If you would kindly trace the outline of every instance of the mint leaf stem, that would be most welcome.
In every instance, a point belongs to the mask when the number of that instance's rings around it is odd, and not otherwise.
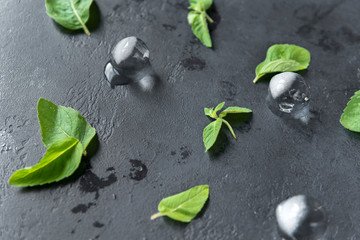
[[[207,20],[212,24],[214,23],[214,21],[204,10],[204,12],[206,15]]]
[[[159,217],[163,216],[164,215],[160,212],[159,212],[157,213],[156,213],[151,216],[151,220],[153,220]]]
[[[236,136],[231,126],[228,121],[224,120],[226,119],[221,119],[228,127],[233,137],[236,139]]]

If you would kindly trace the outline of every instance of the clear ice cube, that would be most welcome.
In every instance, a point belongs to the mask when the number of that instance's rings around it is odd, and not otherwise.
[[[269,84],[269,88],[267,97],[266,102],[270,110],[275,114],[279,116],[286,116],[288,115],[300,119],[309,113],[310,88],[309,87],[301,75],[291,72],[285,72],[276,75],[272,78]]]
[[[281,236],[282,234],[286,239],[299,240],[317,240],[321,239],[326,229],[327,219],[325,211],[322,205],[316,200],[310,197],[303,195],[297,195],[286,200],[282,202],[277,206],[276,211],[276,217]]]
[[[135,37],[127,37],[118,42],[114,47],[111,53],[110,61],[106,64],[104,72],[107,79],[109,83],[112,88],[116,85],[122,85],[129,84],[133,82],[137,82],[142,87],[146,90],[152,88],[154,84],[155,78],[155,74],[151,66],[149,59],[149,50],[146,45],[143,41]]]

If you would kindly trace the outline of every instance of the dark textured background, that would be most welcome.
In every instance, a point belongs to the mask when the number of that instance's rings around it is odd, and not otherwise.
[[[202,46],[194,37],[186,21],[188,3],[184,0],[100,0],[92,8],[92,18],[90,22],[91,37],[87,37],[82,31],[71,33],[58,26],[46,14],[44,1],[0,0],[0,155],[0,239],[226,239],[279,239],[274,212],[277,204],[292,195],[306,194],[317,198],[328,212],[328,228],[324,239],[360,239],[360,191],[359,136],[344,129],[339,123],[340,115],[351,95],[360,88],[360,58],[359,1],[311,0],[294,1],[278,0],[217,0],[211,15],[218,23],[211,33],[214,44],[213,50]],[[8,185],[7,181],[15,170],[36,164],[45,152],[37,119],[36,107],[39,97],[79,110],[98,132],[98,150],[91,158],[84,159],[82,168],[72,177],[59,183],[37,188],[23,189]],[[275,43],[293,43],[307,48],[312,53],[312,61],[304,76],[311,87],[311,103],[318,116],[307,128],[282,120],[271,113],[265,104],[268,82],[264,81],[254,86],[252,82],[256,65],[265,58],[266,48]],[[121,86],[111,90],[104,81],[103,70],[112,46],[121,39],[133,34],[147,42],[152,63],[161,80],[154,92],[145,93],[133,86]],[[202,130],[210,121],[203,115],[203,107],[213,107],[224,99],[228,105],[235,105],[251,108],[254,113],[250,122],[236,127],[237,141],[226,130],[218,153],[205,153],[202,141]],[[180,224],[164,217],[150,222],[150,215],[155,213],[160,199],[200,184],[210,184],[210,199],[201,215],[189,224]]]

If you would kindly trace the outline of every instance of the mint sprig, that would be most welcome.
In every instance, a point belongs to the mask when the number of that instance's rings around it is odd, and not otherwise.
[[[194,34],[204,45],[208,47],[212,47],[212,43],[208,27],[207,21],[208,21],[213,24],[213,21],[208,15],[206,12],[211,6],[213,2],[213,0],[190,0],[190,4],[189,9],[194,10],[188,13],[188,15],[187,20],[188,18],[188,23],[192,26],[192,30]]]
[[[229,107],[227,108],[218,115],[217,116],[217,112],[221,110],[224,106],[226,102],[222,102],[215,107],[215,109],[211,108],[204,108],[204,114],[216,120],[212,122],[207,126],[206,126],[203,132],[203,141],[207,152],[213,145],[214,145],[219,134],[221,127],[223,123],[227,126],[233,137],[236,139],[236,136],[232,127],[229,122],[224,119],[228,114],[251,113],[253,111],[247,108],[235,107]]]

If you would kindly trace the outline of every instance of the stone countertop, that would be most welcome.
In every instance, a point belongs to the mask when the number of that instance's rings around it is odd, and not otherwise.
[[[216,1],[210,14],[217,23],[211,27],[214,49],[206,48],[194,37],[186,21],[188,1],[174,0],[147,1],[143,0],[97,0],[91,9],[90,38],[81,31],[69,32],[60,27],[47,16],[44,1],[14,1],[0,0],[0,130],[0,239],[268,239],[280,239],[275,218],[275,207],[283,200],[296,194],[305,194],[320,200],[328,214],[328,226],[324,239],[360,239],[360,211],[358,205],[360,194],[359,136],[344,129],[338,121],[349,99],[360,86],[360,30],[356,27],[360,21],[360,2],[356,0],[310,0],[296,1],[274,0],[228,0]],[[92,148],[94,152],[84,159],[79,171],[69,178],[58,183],[34,188],[19,188],[8,185],[7,181],[15,170],[36,164],[45,152],[37,119],[36,104],[41,96],[57,104],[71,107],[79,111],[97,131],[97,139]],[[291,43],[307,48],[312,54],[310,68],[302,74],[311,87],[311,105],[317,117],[307,127],[276,117],[265,105],[268,79],[253,85],[255,67],[265,58],[267,48],[275,43]],[[133,86],[108,87],[103,74],[112,46],[126,36],[138,36],[149,46],[151,63],[161,79],[153,92],[144,92]],[[167,218],[150,219],[161,199],[200,184],[209,184],[210,198],[201,214],[189,224],[182,224]],[[213,107],[225,100],[227,106],[234,105],[253,109],[253,115],[251,120],[234,128],[239,139],[234,140],[227,131],[222,132],[216,151],[205,153],[202,138],[202,130],[211,121],[204,116],[203,107]]]

